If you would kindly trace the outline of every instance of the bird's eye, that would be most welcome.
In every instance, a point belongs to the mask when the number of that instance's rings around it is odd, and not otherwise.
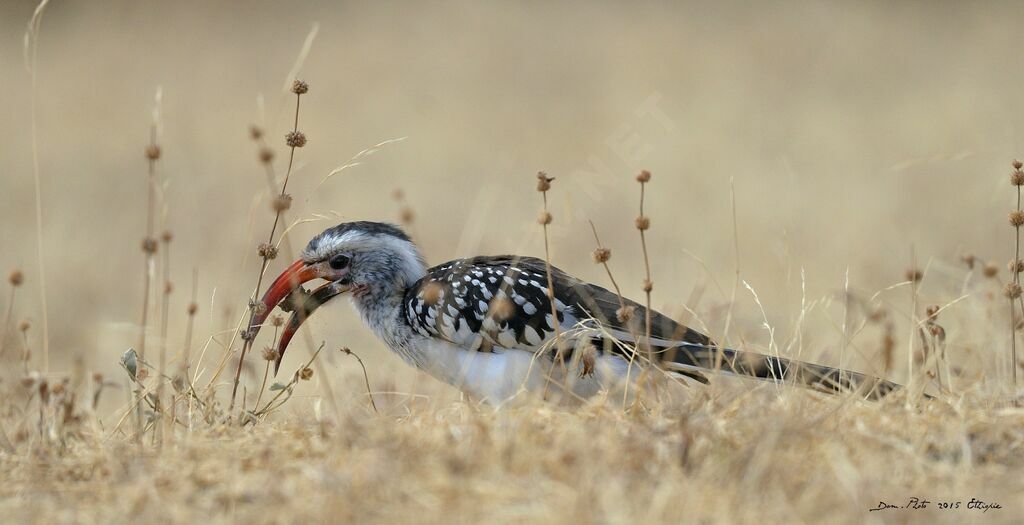
[[[339,270],[346,268],[350,262],[350,256],[339,254],[334,256],[330,259],[329,264],[332,269]]]

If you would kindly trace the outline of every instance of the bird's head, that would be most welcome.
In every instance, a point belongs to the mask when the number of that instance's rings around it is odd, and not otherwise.
[[[277,366],[291,337],[301,324],[314,310],[334,297],[349,292],[362,301],[381,300],[399,295],[425,274],[425,264],[420,252],[403,231],[392,224],[360,221],[346,223],[327,229],[310,240],[299,259],[290,265],[270,286],[263,297],[259,315],[254,316],[249,328],[249,337],[254,337],[273,309],[278,305],[295,311],[280,340]],[[328,281],[310,294],[302,293],[302,284],[318,279]]]

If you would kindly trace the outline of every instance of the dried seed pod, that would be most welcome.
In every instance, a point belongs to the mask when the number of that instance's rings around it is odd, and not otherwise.
[[[624,323],[628,322],[634,318],[635,307],[631,306],[625,306],[619,308],[616,312],[616,316],[618,321]]]
[[[279,327],[283,325],[285,320],[283,316],[279,315],[276,315],[272,316],[271,321],[272,326]]]
[[[511,300],[505,297],[501,296],[491,300],[488,307],[488,315],[496,321],[500,322],[512,318],[515,312],[515,307]]]
[[[307,138],[303,132],[295,130],[286,134],[286,145],[293,148],[300,148],[306,145],[307,141]]]
[[[14,287],[20,286],[24,281],[24,274],[19,270],[14,270],[9,273],[8,278],[9,283]]]
[[[258,254],[262,257],[268,260],[272,260],[276,258],[278,254],[278,248],[270,243],[261,243],[258,247]]]
[[[961,256],[961,260],[966,264],[969,269],[973,269],[975,264],[977,260],[973,254],[968,253]]]
[[[294,198],[289,194],[281,194],[274,197],[272,201],[272,209],[277,213],[281,213],[290,209]]]
[[[261,147],[259,153],[259,159],[262,163],[267,164],[271,163],[275,157],[275,153],[271,148],[267,147]]]
[[[301,380],[310,380],[313,375],[313,369],[309,367],[304,367],[299,371],[299,376]]]
[[[263,348],[262,355],[263,359],[267,361],[276,361],[280,355],[277,349],[273,347],[267,347]]]
[[[989,262],[984,265],[983,271],[983,275],[989,278],[993,278],[997,276],[999,269],[995,263]]]
[[[1024,272],[1024,260],[1019,259],[1015,259],[1008,262],[1007,267],[1011,274],[1016,274]]]
[[[1020,160],[1015,160],[1012,164],[1013,168],[1016,170],[1020,170],[1024,165]]]
[[[1024,172],[1019,170],[1010,173],[1010,181],[1013,186],[1020,186],[1024,185]]]
[[[610,260],[611,254],[611,250],[607,248],[596,248],[592,254],[593,259],[595,263],[604,263]]]
[[[1016,299],[1020,297],[1022,292],[1021,285],[1015,282],[1011,282],[1006,285],[1004,289],[1004,295],[1011,299]]]
[[[1009,223],[1015,228],[1019,227],[1024,224],[1024,211],[1016,210],[1009,213]]]
[[[161,235],[161,240],[165,243],[170,243],[173,239],[173,234],[174,233],[169,230],[164,230]]]
[[[151,255],[156,253],[158,248],[158,244],[156,239],[151,237],[146,237],[142,242],[142,250],[147,254]]]
[[[635,226],[638,230],[643,231],[650,229],[650,221],[649,217],[644,216],[640,216],[635,219]]]
[[[194,302],[190,302],[187,309],[187,312],[189,316],[195,315],[198,309],[198,305]]]
[[[646,294],[647,293],[651,292],[653,288],[653,281],[649,280],[650,279],[645,279],[643,282],[643,290]]]
[[[642,184],[649,182],[651,178],[651,174],[648,170],[643,170],[636,176],[636,180]]]
[[[306,94],[309,90],[309,86],[307,82],[303,80],[299,79],[295,79],[292,84],[291,88],[291,92],[298,95]]]
[[[552,215],[546,211],[542,211],[538,217],[538,223],[542,225],[548,225],[552,223],[553,219]]]
[[[161,155],[161,149],[159,145],[153,144],[147,146],[145,152],[146,158],[152,161],[159,159]]]
[[[923,273],[919,270],[915,268],[908,268],[904,274],[905,280],[915,283],[917,283],[921,281],[923,277]]]
[[[254,140],[258,140],[262,138],[264,134],[263,129],[256,125],[251,125],[249,129],[251,138]]]
[[[541,171],[537,173],[538,182],[537,183],[537,191],[542,192],[548,191],[551,187],[551,182],[555,179],[552,177],[548,177],[546,172]]]

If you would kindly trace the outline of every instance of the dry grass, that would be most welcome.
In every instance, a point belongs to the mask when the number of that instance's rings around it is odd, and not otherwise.
[[[240,16],[237,7],[209,6],[187,40],[175,32],[194,25],[197,6],[152,5],[153,19],[129,14],[130,24],[110,20],[109,6],[50,5],[43,24],[31,5],[0,6],[3,49],[20,49],[24,21],[32,19],[27,79],[0,84],[0,98],[12,115],[0,123],[1,266],[21,269],[3,286],[0,386],[0,517],[9,522],[134,523],[138,522],[603,523],[878,522],[1019,523],[1024,515],[1024,423],[1016,349],[1021,323],[1020,264],[983,261],[1019,259],[1019,220],[1004,216],[1012,204],[1003,169],[1024,141],[1014,114],[1024,76],[1017,64],[1018,6],[885,7],[840,3],[783,10],[737,6],[482,7],[415,9],[398,18],[387,6],[364,6],[353,12],[268,4]],[[916,386],[911,392],[874,404],[765,384],[711,378],[711,385],[664,389],[634,406],[613,395],[574,408],[527,399],[499,408],[474,404],[389,357],[345,309],[325,307],[303,330],[307,354],[289,352],[283,375],[269,381],[258,351],[239,361],[254,277],[275,272],[307,237],[338,220],[397,218],[416,236],[432,263],[479,253],[545,254],[551,263],[678,317],[732,346],[850,367]],[[287,89],[299,71],[313,86],[302,98],[302,126],[312,138],[299,159],[274,159],[286,131],[298,131]],[[557,181],[536,227],[536,195],[525,188],[540,162]],[[642,179],[640,217],[634,219],[633,176],[645,167],[657,175],[649,187]],[[164,94],[159,138],[146,113],[157,84]],[[882,501],[903,506],[912,498],[928,499],[928,509],[868,511]],[[0,55],[0,71],[24,76],[21,53]],[[147,130],[160,154],[138,173]],[[230,410],[235,371],[246,416]],[[119,357],[131,344],[160,358]],[[296,52],[300,54],[280,95],[274,91]],[[160,253],[137,254],[140,231]],[[973,498],[1003,507],[986,511],[966,508]],[[269,84],[269,104],[247,102]],[[188,297],[169,284],[193,280]],[[356,360],[337,351],[343,344],[360,350]],[[916,397],[920,387],[937,396],[930,402]],[[159,275],[165,292],[150,294]],[[176,42],[165,49],[149,35]]]

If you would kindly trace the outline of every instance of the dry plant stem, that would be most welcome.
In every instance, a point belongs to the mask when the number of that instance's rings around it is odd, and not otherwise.
[[[49,0],[42,0],[35,10],[29,24],[29,28],[26,34],[25,45],[29,47],[27,55],[29,62],[27,66],[30,76],[30,121],[35,207],[38,265],[40,288],[40,302],[42,310],[43,368],[44,373],[49,373],[48,309],[47,300],[43,240],[41,179],[40,170],[37,131],[37,114],[36,93],[37,77],[36,73],[37,65],[37,47],[43,13]]]
[[[601,262],[607,274],[616,293],[620,307],[620,311],[626,311],[626,306],[625,301],[621,292],[620,288],[615,279],[606,260]],[[588,221],[592,229],[598,249],[604,248],[600,240],[593,221]],[[635,332],[633,324],[630,319],[625,323],[631,336],[634,340],[639,340],[638,334]],[[636,350],[634,347],[634,351],[630,353],[629,368],[630,373],[636,356]],[[628,384],[623,393],[623,406],[625,406],[628,399]]]
[[[547,293],[551,309],[552,322],[555,333],[555,359],[553,359],[546,376],[545,386],[543,396],[546,397],[548,387],[552,381],[552,372],[556,363],[559,363],[564,371],[566,371],[560,325],[558,318],[556,304],[556,299],[554,293],[553,278],[550,261],[550,256],[548,226],[549,220],[544,220],[542,224],[544,239],[546,276],[548,291]],[[548,210],[548,204],[546,196],[547,190],[542,191],[543,208],[545,216],[550,217]],[[562,385],[562,390],[569,391],[566,385]],[[538,176],[547,177],[542,172]],[[568,373],[565,374],[566,382],[568,379]]]
[[[5,316],[4,327],[2,334],[0,334],[0,357],[6,354],[6,342],[9,335],[9,331],[12,319],[15,302],[16,291],[17,287],[12,286]]]
[[[233,384],[231,402],[228,410],[233,412],[235,404],[237,392],[244,360],[253,343],[252,337],[247,337],[243,345]],[[255,305],[259,298],[259,294],[267,267],[270,260],[264,255],[256,286],[252,295],[249,317],[249,325],[255,316]],[[288,166],[280,193],[281,197],[285,195],[293,166],[296,146],[290,146]],[[267,242],[272,245],[276,231],[281,220],[281,212],[277,211]],[[298,132],[298,122],[301,98],[301,94],[296,94],[296,101],[293,125],[293,132]]]
[[[644,347],[648,360],[649,366],[653,366],[655,362],[650,342],[652,328],[650,311],[651,309],[651,276],[649,259],[644,229],[640,229],[640,236],[645,268],[645,275],[646,279],[644,288],[645,292],[645,330]],[[646,183],[641,182],[640,211],[640,217],[644,217],[645,189]]]
[[[349,354],[356,358],[363,372],[366,389],[372,407],[375,413],[380,414],[379,410],[377,409],[369,381],[367,370],[361,358],[353,351],[347,348],[344,348],[345,353]]]
[[[267,403],[264,407],[253,412],[252,416],[259,418],[280,407],[285,402],[283,401],[276,406],[274,404],[283,394],[290,391],[292,386],[297,383],[300,378],[300,370],[310,367],[325,345],[325,342],[321,344],[304,366],[300,367],[293,375],[291,380],[272,398]]]
[[[271,361],[267,360],[265,363],[265,370],[260,389],[259,390],[255,404],[255,406],[259,406],[263,393],[266,389],[266,385],[269,375],[269,368]],[[272,341],[277,341],[278,333],[279,330],[277,326],[275,326],[274,333]]]
[[[1016,345],[1016,324],[1014,316],[1014,298],[1010,297],[1010,322],[1011,344],[1011,361],[1010,366],[1012,377],[1012,384],[1015,391],[1017,387],[1017,371],[1018,365]],[[1016,266],[1020,258],[1020,225],[1015,226],[1015,247],[1013,265]],[[1020,274],[1015,266],[1011,271],[1012,279],[1015,284],[1020,284]],[[1017,203],[1016,208],[1017,212],[1021,212],[1021,186],[1016,186],[1017,194]],[[1024,296],[1020,296],[1022,316],[1024,314]]]
[[[148,244],[154,240],[155,186],[155,172],[156,158],[148,155],[147,192],[147,219],[146,236],[144,240],[144,252],[145,252],[143,277],[144,285],[138,348],[139,359],[145,359],[146,335],[152,276],[151,272],[154,257],[153,250],[149,249]],[[135,435],[141,439],[142,431],[142,412],[141,403],[136,403],[137,410],[136,417],[136,430]],[[156,124],[152,123],[150,130],[150,148],[156,148]]]
[[[156,396],[158,406],[163,407],[164,401],[164,390],[165,382],[162,378],[166,375],[166,360],[169,314],[169,305],[171,290],[171,283],[169,279],[170,271],[170,242],[165,239],[163,252],[164,258],[162,270],[162,274],[164,285],[164,290],[162,296],[161,315],[160,338],[160,345],[158,363],[158,380]],[[162,445],[164,429],[163,418],[161,418],[158,427],[158,443]]]

